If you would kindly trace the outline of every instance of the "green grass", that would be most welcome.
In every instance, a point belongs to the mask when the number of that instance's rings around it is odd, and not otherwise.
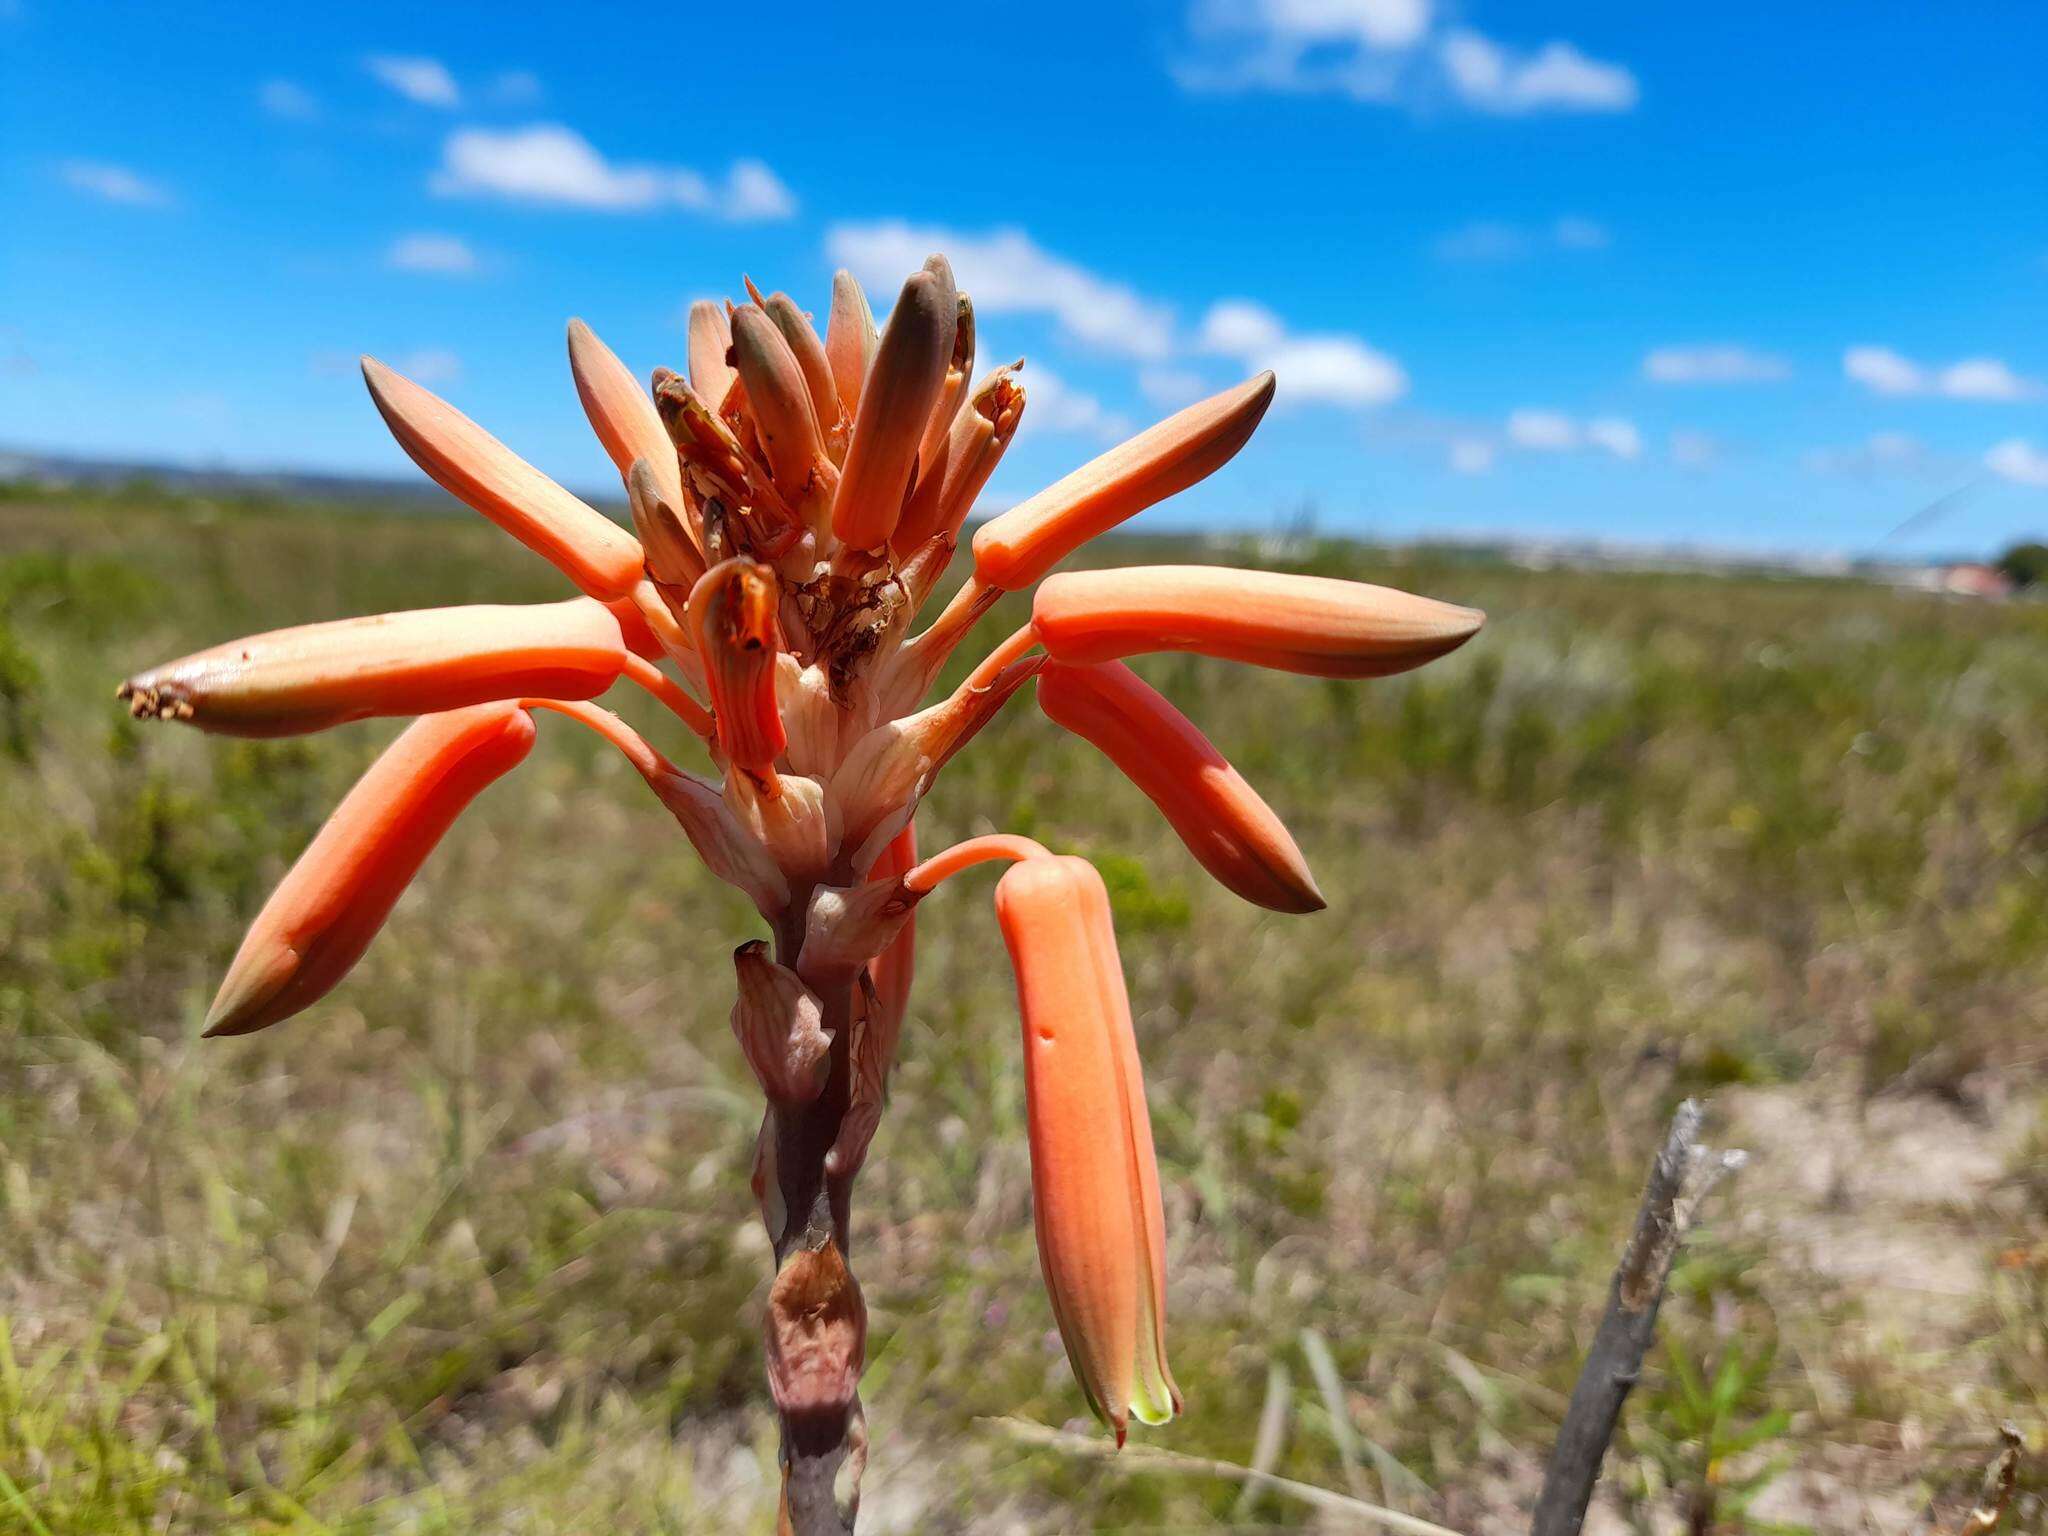
[[[1493,622],[1467,650],[1408,678],[1346,686],[1165,657],[1142,668],[1218,741],[1296,830],[1332,906],[1312,919],[1273,918],[1213,886],[1135,790],[1022,702],[947,769],[920,824],[929,845],[980,830],[1020,830],[1098,861],[1116,900],[1168,1196],[1173,1358],[1191,1413],[1148,1444],[1244,1463],[1272,1380],[1293,1385],[1278,1473],[1482,1530],[1528,1499],[1662,1124],[1685,1093],[1829,1127],[1852,1184],[1865,1128],[1923,1115],[1945,1142],[1996,1149],[1981,1180],[1912,1197],[1904,1234],[1968,1278],[1957,1295],[1851,1278],[1797,1249],[1802,1226],[1891,1209],[1881,1187],[1829,1202],[1765,1158],[1719,1197],[1676,1282],[1664,1332],[1701,1378],[1776,1349],[1719,1422],[1780,1428],[1755,1457],[1921,1508],[1971,1491],[1992,1421],[2015,1415],[2040,1444],[2048,1369],[2048,608],[1964,606],[1845,583],[1543,572],[1331,544],[1308,564],[1487,607]],[[251,1040],[198,1042],[205,1001],[263,895],[394,727],[254,744],[129,723],[111,692],[125,672],[244,632],[355,612],[561,595],[554,573],[480,523],[113,498],[0,503],[0,1531],[768,1531],[776,1476],[756,1341],[768,1263],[745,1180],[759,1107],[728,1027],[731,948],[759,926],[743,899],[711,882],[627,766],[563,722],[449,837],[354,976],[313,1011]],[[981,881],[970,876],[920,914],[920,974],[891,1107],[856,1198],[854,1259],[872,1308],[867,1529],[1174,1530],[1317,1518],[1277,1494],[1024,1444],[979,1420],[1013,1414],[1057,1425],[1082,1413],[1035,1273],[1012,994]],[[1684,1509],[1691,1375],[1657,1356],[1611,1464],[1618,1513]]]

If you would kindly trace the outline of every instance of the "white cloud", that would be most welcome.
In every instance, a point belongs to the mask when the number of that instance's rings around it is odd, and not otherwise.
[[[2031,398],[2043,392],[2040,381],[2021,377],[1999,359],[1975,358],[1957,362],[1940,371],[1935,380],[1938,392],[1951,398],[1997,401],[2012,401]]]
[[[1509,440],[1517,446],[1534,451],[1547,452],[1561,452],[1576,448],[1580,443],[1579,429],[1573,420],[1560,412],[1531,408],[1514,410],[1509,416],[1506,429]]]
[[[1254,25],[1272,33],[1316,43],[1355,42],[1376,49],[1401,49],[1413,46],[1426,33],[1431,17],[1431,0],[1253,0],[1249,5],[1213,6],[1212,11],[1239,11]]]
[[[1863,443],[1847,447],[1815,449],[1801,456],[1803,465],[1810,473],[1866,478],[1899,475],[1923,475],[1942,467],[1919,439],[1907,433],[1888,431],[1871,434]]]
[[[1847,349],[1842,360],[1845,377],[1877,392],[1887,394],[1908,394],[1922,392],[1926,386],[1925,372],[1916,365],[1891,349],[1874,346],[1860,346]]]
[[[1642,444],[1640,432],[1632,422],[1619,417],[1596,417],[1586,424],[1585,433],[1587,442],[1625,460],[1634,460],[1641,456]]]
[[[531,70],[515,69],[500,72],[491,82],[489,93],[494,101],[503,106],[527,106],[539,101],[544,92],[540,77]]]
[[[1566,215],[1554,221],[1550,230],[1551,240],[1561,250],[1584,250],[1603,249],[1611,243],[1611,236],[1605,226],[1588,218]]]
[[[63,180],[76,191],[110,202],[142,207],[167,207],[175,200],[167,188],[129,168],[111,163],[83,160],[69,160],[58,167]]]
[[[401,237],[393,242],[386,255],[386,265],[395,270],[451,276],[467,276],[476,273],[480,265],[478,256],[468,244],[458,237],[443,234],[416,233]]]
[[[1332,333],[1292,334],[1276,314],[1250,300],[1232,299],[1214,304],[1204,317],[1196,343],[1202,350],[1233,357],[1252,370],[1271,369],[1278,378],[1278,400],[1291,404],[1315,403],[1357,407],[1379,406],[1401,397],[1408,389],[1408,378],[1400,363],[1354,336]]]
[[[1790,375],[1790,365],[1784,358],[1734,344],[1711,344],[1691,346],[1670,346],[1654,349],[1643,358],[1642,371],[1645,379],[1668,384],[1732,384],[1780,380]]]
[[[1465,475],[1479,475],[1487,473],[1494,467],[1498,454],[1497,446],[1489,440],[1478,438],[1460,438],[1452,441],[1449,448],[1449,466],[1453,472]]]
[[[1503,262],[1521,260],[1552,251],[1582,252],[1606,248],[1611,242],[1610,232],[1601,223],[1579,216],[1563,216],[1544,226],[1529,226],[1490,220],[1475,221],[1439,237],[1434,243],[1435,255],[1444,260],[1467,262]]]
[[[897,220],[833,224],[825,237],[829,259],[849,269],[871,291],[878,310],[891,303],[902,282],[934,251],[947,254],[962,288],[971,295],[978,314],[1032,313],[1050,316],[1067,336],[1105,351],[1146,360],[1164,359],[1173,351],[1174,317],[1171,308],[1144,298],[1132,288],[1089,271],[1040,247],[1022,230],[1008,228],[977,234]]]
[[[1202,350],[1242,357],[1276,348],[1285,341],[1285,328],[1279,317],[1259,304],[1245,300],[1228,300],[1213,304],[1203,319],[1197,342]]]
[[[466,128],[452,133],[444,144],[442,165],[429,181],[430,190],[442,196],[483,196],[618,212],[677,206],[738,222],[787,218],[795,212],[795,198],[768,166],[754,160],[737,160],[721,184],[690,168],[670,165],[611,162],[576,132],[556,123],[505,130]]]
[[[387,55],[374,55],[365,60],[365,66],[372,75],[391,90],[415,103],[442,108],[454,108],[460,104],[461,92],[453,76],[440,61],[426,57]]]
[[[258,102],[264,112],[275,118],[291,121],[312,121],[320,115],[319,103],[309,90],[293,81],[279,78],[263,81],[258,92]]]
[[[424,348],[405,353],[393,360],[391,366],[405,376],[422,385],[444,385],[455,382],[462,376],[462,366],[459,357],[451,351],[439,348]]]
[[[1504,115],[1517,115],[1548,111],[1614,112],[1631,110],[1639,102],[1639,87],[1632,73],[1623,66],[1592,59],[1567,42],[1551,41],[1532,54],[1519,55],[1475,31],[1461,28],[1446,35],[1438,47],[1447,78],[1458,97],[1477,110]]]
[[[1446,94],[1476,110],[1509,115],[1547,111],[1624,111],[1635,106],[1640,90],[1626,67],[1592,59],[1568,42],[1552,41],[1530,54],[1517,54],[1469,28],[1438,32],[1433,0],[1193,0],[1187,16],[1192,46],[1171,68],[1184,90],[1216,92],[1263,91],[1340,94],[1359,101],[1426,107],[1440,102]]]
[[[1668,450],[1672,462],[1683,470],[1700,471],[1710,468],[1719,460],[1722,450],[1719,441],[1707,433],[1689,429],[1677,429],[1669,435]]]
[[[1195,0],[1188,21],[1197,45],[1190,56],[1174,63],[1173,72],[1185,90],[1207,92],[1266,90],[1292,93],[1335,93],[1363,101],[1392,101],[1399,97],[1413,71],[1406,55],[1425,37],[1431,20],[1430,0]]]
[[[1933,395],[1964,400],[2010,402],[2033,398],[2044,392],[2041,381],[2023,376],[1998,359],[1983,357],[1966,359],[1947,365],[1922,365],[1887,347],[1865,345],[1848,348],[1843,357],[1844,376],[1877,393],[1896,396]]]
[[[1142,368],[1138,377],[1138,387],[1145,398],[1156,404],[1178,408],[1201,398],[1211,392],[1211,386],[1200,374],[1191,370],[1167,366]]]
[[[1134,428],[1128,417],[1107,409],[1097,397],[1072,387],[1055,374],[1036,364],[1028,366],[1022,375],[1026,396],[1024,426],[1060,433],[1068,433],[1114,442],[1128,436]]]
[[[1512,445],[1536,453],[1563,453],[1585,448],[1596,448],[1622,460],[1634,460],[1642,455],[1642,437],[1634,422],[1615,416],[1597,416],[1582,422],[1560,411],[1525,406],[1510,413],[1506,425],[1506,438]]]
[[[742,158],[734,162],[729,170],[722,198],[722,216],[736,222],[774,221],[793,217],[797,207],[794,195],[768,165],[758,159]]]
[[[1995,445],[1984,457],[1984,465],[1995,474],[2012,482],[2033,487],[2048,488],[2048,451],[2037,449],[2025,439],[2013,438]]]

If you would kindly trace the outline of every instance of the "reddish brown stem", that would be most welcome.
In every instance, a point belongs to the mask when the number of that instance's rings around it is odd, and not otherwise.
[[[830,1175],[826,1163],[852,1096],[851,1054],[856,988],[839,985],[822,993],[823,1026],[833,1039],[825,1088],[809,1104],[778,1104],[769,1110],[773,1190],[760,1190],[778,1268],[765,1323],[769,1383],[781,1423],[782,1507],[779,1529],[801,1536],[851,1536],[857,1511],[860,1475],[866,1459],[866,1433],[857,1387],[864,1360],[866,1315],[858,1285],[848,1267],[851,1180]],[[800,936],[778,935],[781,963],[795,966]]]

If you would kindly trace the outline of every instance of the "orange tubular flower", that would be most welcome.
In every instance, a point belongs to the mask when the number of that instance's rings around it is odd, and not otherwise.
[[[1154,566],[1056,574],[1035,593],[1032,626],[1049,653],[1059,662],[1096,663],[1147,652],[1184,651],[1317,676],[1365,679],[1409,670],[1458,648],[1482,627],[1484,615],[1474,610],[1367,584],[1313,576],[1212,567]]]
[[[1365,678],[1417,666],[1462,644],[1483,622],[1478,612],[1355,582],[1186,566],[1046,574],[1085,542],[1223,466],[1242,447],[1273,399],[1267,373],[1176,414],[980,528],[970,573],[920,629],[918,615],[957,556],[963,525],[1019,427],[1026,398],[1014,363],[971,378],[978,342],[975,306],[937,255],[907,280],[880,334],[859,282],[836,273],[823,340],[794,298],[745,284],[750,303],[691,306],[685,375],[657,367],[646,389],[580,320],[568,325],[569,366],[585,415],[624,482],[634,532],[584,504],[430,392],[366,358],[368,390],[399,442],[430,477],[552,563],[583,596],[545,606],[443,608],[285,629],[138,674],[120,690],[135,713],[243,736],[279,736],[378,715],[420,714],[348,796],[257,917],[208,1017],[210,1033],[243,1033],[303,1009],[340,981],[461,808],[528,751],[539,711],[573,719],[623,752],[712,875],[750,898],[767,934],[739,948],[733,1033],[765,1100],[752,1178],[775,1261],[764,1343],[771,1395],[783,1419],[784,1531],[845,1536],[866,1447],[857,1393],[867,1314],[847,1258],[852,1188],[877,1132],[910,992],[916,908],[943,880],[990,859],[1016,861],[997,885],[996,911],[1018,975],[1040,1261],[1081,1386],[1121,1441],[1129,1417],[1162,1422],[1180,1406],[1164,1357],[1164,1211],[1131,1018],[1102,881],[1088,864],[1005,832],[976,836],[919,861],[913,819],[949,761],[1035,676],[1045,715],[1100,748],[1157,804],[1200,862],[1236,894],[1280,912],[1311,912],[1323,902],[1300,851],[1271,811],[1188,720],[1116,661],[1145,651],[1189,651],[1311,674]],[[681,768],[594,698],[620,680],[660,702],[710,763]],[[929,696],[951,657],[1004,594],[1036,585],[1031,620],[982,656],[950,694]]]
[[[272,894],[246,936],[205,1019],[208,1036],[245,1034],[285,1019],[323,997],[359,960],[397,900],[454,820],[482,790],[525,758],[535,735],[532,719],[517,703],[501,702],[428,716],[403,732],[357,783]]]
[[[671,507],[682,507],[682,486],[677,462],[665,429],[651,399],[616,356],[581,319],[571,319],[568,328],[568,350],[577,392],[592,426],[624,481],[637,461],[645,461],[661,500]]]
[[[953,348],[959,301],[949,271],[935,271],[929,266],[906,282],[880,339],[862,391],[832,512],[832,534],[853,550],[877,550],[887,545],[911,490],[919,445],[944,383]]]
[[[1013,591],[1031,585],[1079,546],[1143,510],[1205,478],[1233,457],[1255,430],[1271,402],[1275,386],[1274,374],[1266,371],[1232,389],[1184,409],[982,526],[973,543],[976,578],[991,586]]]
[[[618,620],[601,603],[581,598],[548,605],[454,607],[342,620],[271,632],[213,648],[137,675],[117,690],[135,716],[182,720],[215,733],[259,737],[299,734],[373,716],[418,714],[527,695],[583,700],[604,692],[617,680],[627,660]]]
[[[864,291],[852,274],[842,269],[834,275],[825,349],[844,417],[850,421],[856,416],[865,379],[878,343],[876,327]]]
[[[1050,665],[1038,677],[1038,700],[1047,717],[1098,747],[1156,804],[1195,857],[1227,888],[1256,905],[1287,913],[1313,913],[1326,905],[1301,852],[1277,816],[1190,720],[1119,662],[1093,666]]]
[[[361,365],[369,391],[399,444],[442,489],[479,511],[562,570],[583,592],[603,600],[627,595],[642,576],[642,553],[633,537],[523,461],[453,407],[376,360],[365,357]]]
[[[776,613],[777,586],[770,569],[741,557],[725,560],[705,573],[691,593],[688,610],[696,649],[702,658],[721,745],[732,764],[757,774],[770,771],[788,739],[775,695],[776,656],[781,648]]]
[[[1106,889],[1092,865],[1078,858],[1048,856],[1015,863],[996,886],[996,911],[1015,970],[1022,1017],[1035,1224],[1043,1273],[1069,1359],[1093,1409],[1123,1443],[1130,1414],[1149,1424],[1166,1423],[1182,1405],[1165,1360],[1164,1221],[1150,1124]]]

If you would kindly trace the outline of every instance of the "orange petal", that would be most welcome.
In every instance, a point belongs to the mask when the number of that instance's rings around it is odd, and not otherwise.
[[[868,302],[859,282],[843,268],[835,273],[825,346],[843,413],[850,420],[855,418],[866,375],[878,343],[877,331]]]
[[[975,352],[976,329],[972,302],[967,294],[961,292],[958,296],[952,353],[939,394],[926,425],[919,449],[920,481],[931,466],[939,462],[968,391]]]
[[[1131,1412],[1147,1423],[1165,1422],[1180,1406],[1163,1357],[1164,1297],[1163,1211],[1129,1008],[1103,882],[1086,860],[1054,856],[1017,862],[998,882],[995,907],[1016,974],[1022,1020],[1035,1223],[1042,1270],[1069,1359],[1092,1407],[1122,1441]]]
[[[1143,510],[1205,478],[1233,457],[1254,432],[1272,399],[1275,377],[1268,371],[1236,387],[1180,411],[980,527],[973,542],[976,575],[987,583],[1012,591],[1032,584],[1079,546]]]
[[[951,356],[957,315],[957,295],[950,282],[927,269],[907,280],[881,337],[861,395],[833,509],[833,532],[845,543],[859,550],[879,549],[889,541],[912,486],[919,444],[943,384]]]
[[[690,386],[716,411],[722,404],[736,376],[728,357],[733,338],[724,308],[712,300],[699,300],[691,304],[688,327],[688,370]]]
[[[995,370],[978,384],[967,406],[953,418],[951,432],[940,455],[921,470],[918,485],[892,539],[892,548],[905,552],[938,533],[957,534],[1017,430],[1025,404],[1025,389],[1015,376],[1016,364]]]
[[[709,569],[692,590],[688,607],[692,638],[703,663],[721,745],[734,765],[755,773],[767,772],[786,747],[786,733],[776,701],[776,658],[781,648],[777,613],[779,588],[769,567],[737,557]]]
[[[683,503],[663,488],[660,475],[647,458],[633,460],[626,472],[626,487],[635,528],[643,548],[647,570],[661,585],[684,588],[684,597],[707,568],[681,510]],[[672,466],[676,457],[663,432],[663,455]]]
[[[399,444],[434,481],[558,567],[586,594],[606,600],[625,594],[641,578],[642,554],[635,538],[535,469],[453,407],[376,360],[365,357],[361,364],[369,392]]]
[[[1038,700],[1046,716],[1101,749],[1159,808],[1192,853],[1223,885],[1250,902],[1279,912],[1299,913],[1321,910],[1326,904],[1297,845],[1277,816],[1200,731],[1169,702],[1119,662],[1092,666],[1049,665],[1038,677]]]
[[[482,790],[525,758],[535,734],[531,717],[514,703],[501,702],[420,718],[398,737],[356,784],[268,899],[239,948],[206,1019],[207,1035],[245,1034],[284,1019],[315,1002],[337,984],[363,954],[399,897],[453,821]]]
[[[821,435],[826,437],[842,413],[830,362],[824,348],[809,318],[786,293],[778,292],[767,298],[763,308],[782,334],[804,377]]]
[[[300,734],[371,716],[418,715],[521,696],[584,700],[606,691],[619,676],[626,654],[619,621],[605,606],[590,598],[541,605],[479,605],[404,612],[295,627],[229,643],[136,675],[118,689],[136,718],[178,719],[221,734],[260,737]]]
[[[1283,670],[1330,677],[1375,677],[1408,670],[1454,650],[1479,630],[1485,618],[1479,611],[1372,585],[1321,577],[1218,567],[1158,566],[1062,573],[1047,579],[1035,593],[1032,625],[1054,660],[1091,664],[1155,651],[1189,651]]]
[[[568,325],[568,352],[578,394],[591,425],[623,478],[629,474],[635,461],[646,460],[660,498],[673,508],[682,508],[682,486],[675,451],[649,393],[583,321],[573,318]]]
[[[774,321],[761,309],[748,304],[737,309],[732,318],[734,360],[746,392],[749,415],[778,491],[792,503],[799,501],[816,476],[825,450],[802,368]]]

